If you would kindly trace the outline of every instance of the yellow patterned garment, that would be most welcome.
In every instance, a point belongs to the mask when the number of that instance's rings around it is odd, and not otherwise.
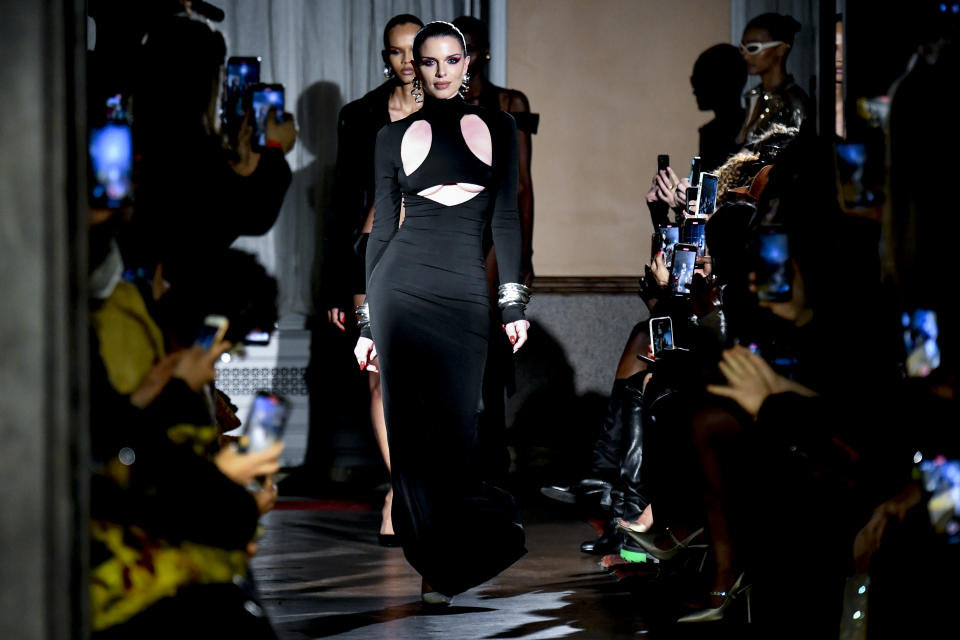
[[[165,355],[163,332],[150,316],[145,303],[136,286],[126,281],[120,281],[111,294],[96,311],[91,314],[91,323],[96,332],[100,345],[100,354],[113,387],[119,394],[128,395],[134,391],[155,363]]]
[[[94,544],[102,545],[112,557],[92,568],[90,581],[93,631],[98,631],[126,621],[163,598],[174,596],[181,587],[190,584],[230,583],[237,576],[246,577],[248,557],[245,552],[237,550],[232,551],[186,542],[173,546],[151,538],[140,528],[93,520],[91,524],[91,536]]]

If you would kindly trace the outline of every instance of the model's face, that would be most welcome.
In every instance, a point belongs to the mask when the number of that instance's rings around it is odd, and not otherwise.
[[[743,57],[747,67],[748,75],[762,75],[766,72],[780,65],[788,47],[785,43],[761,51],[755,54],[744,53]],[[771,42],[773,39],[765,29],[753,27],[745,30],[741,42],[745,44],[756,42],[762,43]]]
[[[402,83],[407,84],[411,83],[415,76],[412,48],[414,39],[420,27],[412,22],[395,26],[388,33],[389,46],[387,52],[389,64],[394,74]]]
[[[431,96],[438,99],[447,99],[457,95],[468,67],[470,59],[461,48],[461,43],[457,38],[446,36],[429,38],[423,42],[420,52],[420,58],[417,62],[419,72],[424,91]]]

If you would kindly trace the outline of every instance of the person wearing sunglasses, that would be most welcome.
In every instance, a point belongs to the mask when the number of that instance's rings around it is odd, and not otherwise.
[[[736,141],[741,144],[750,144],[760,138],[776,123],[791,127],[799,127],[808,112],[808,96],[794,81],[793,77],[786,72],[786,61],[794,42],[795,35],[801,28],[800,23],[790,16],[767,12],[754,18],[747,25],[738,48],[746,64],[748,74],[760,76],[761,82],[745,94],[747,110],[747,118]]]

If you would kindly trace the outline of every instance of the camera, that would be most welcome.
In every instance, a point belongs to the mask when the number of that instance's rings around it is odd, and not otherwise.
[[[266,146],[266,120],[270,109],[275,109],[275,116],[277,123],[282,122],[283,115],[285,110],[284,103],[284,87],[280,84],[256,84],[250,87],[252,116],[254,120],[253,147],[261,149]]]

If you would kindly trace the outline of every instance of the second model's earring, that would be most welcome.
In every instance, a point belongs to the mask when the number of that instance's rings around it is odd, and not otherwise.
[[[414,96],[416,103],[423,103],[423,97],[422,86],[419,79],[415,78],[412,83],[413,87],[410,93]]]
[[[389,79],[393,77],[394,73],[392,68],[386,65],[384,65],[383,70],[383,74],[385,78],[385,79]]]
[[[470,75],[468,72],[464,74],[461,85],[459,91],[460,96],[465,98],[469,89]]]

